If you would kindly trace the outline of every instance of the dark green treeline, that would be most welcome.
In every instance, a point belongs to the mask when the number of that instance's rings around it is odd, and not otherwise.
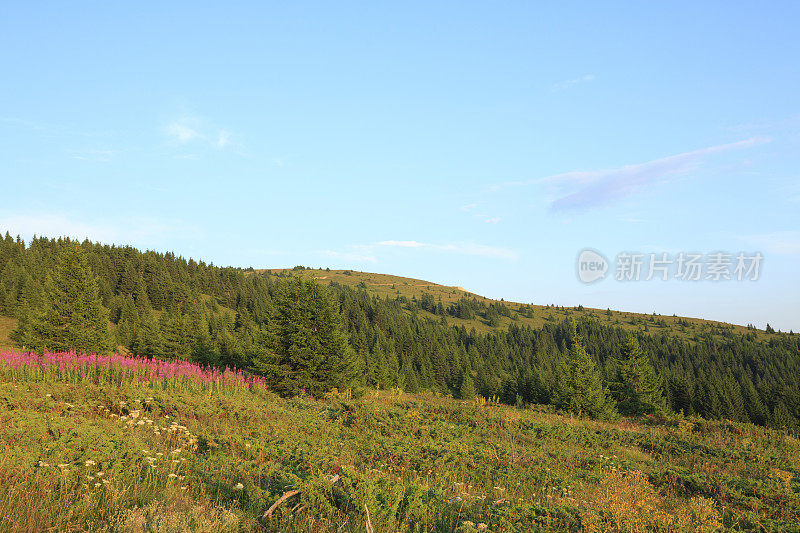
[[[29,244],[6,235],[0,242],[0,315],[15,317],[28,324],[54,294],[53,278],[65,248],[78,245],[95,279],[97,295],[110,321],[109,345],[121,346],[140,356],[185,359],[216,366],[228,365],[276,375],[296,376],[291,370],[301,362],[313,360],[315,345],[329,351],[343,383],[385,388],[396,386],[408,391],[435,390],[461,397],[498,396],[503,402],[559,403],[570,351],[574,346],[572,327],[566,322],[548,322],[539,330],[513,323],[516,313],[531,313],[530,309],[511,310],[501,302],[488,305],[477,299],[463,299],[446,307],[428,295],[414,300],[372,297],[363,289],[332,285],[325,288],[309,282],[292,288],[293,275],[259,275],[251,269],[224,268],[167,254],[65,239],[36,238]],[[638,347],[632,345],[626,332],[583,315],[576,320],[578,337],[619,403],[633,412],[646,412],[657,400],[647,400],[658,387],[671,410],[713,418],[724,418],[798,430],[800,426],[800,335],[781,334],[766,341],[720,329],[715,336],[705,333],[690,342],[665,331],[637,334]],[[288,335],[303,335],[309,325],[294,321],[299,308],[324,318],[327,338],[301,350],[280,342]],[[479,318],[489,325],[497,324],[501,315],[512,318],[510,327],[486,335],[447,324],[450,317]],[[630,389],[619,383],[621,376],[638,376],[645,400],[631,403]],[[320,378],[331,372],[318,360],[319,367],[311,390],[335,385]],[[305,385],[287,377],[278,384],[290,393]],[[641,366],[648,358],[656,376]]]

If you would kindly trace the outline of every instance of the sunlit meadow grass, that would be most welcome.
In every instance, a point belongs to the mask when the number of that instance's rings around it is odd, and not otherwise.
[[[61,354],[48,358],[5,352],[0,370],[0,531],[366,531],[366,512],[375,531],[713,531],[721,528],[757,531],[797,531],[800,517],[800,442],[785,434],[748,425],[673,418],[608,423],[573,419],[541,409],[518,409],[487,402],[462,402],[434,395],[410,395],[397,391],[370,392],[359,398],[333,393],[322,399],[279,399],[259,382],[238,371],[215,372],[185,364]],[[302,491],[279,506],[268,522],[260,515],[288,489]]]

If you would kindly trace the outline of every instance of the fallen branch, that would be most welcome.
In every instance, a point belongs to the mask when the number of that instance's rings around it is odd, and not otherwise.
[[[363,506],[365,507],[366,515],[366,532],[369,533],[374,533],[374,530],[371,523],[370,516],[368,509],[366,504]]]
[[[301,494],[301,490],[295,489],[287,491],[263,514],[263,518],[267,519],[271,519],[273,513],[282,503],[291,498],[300,494]],[[341,478],[338,474],[333,476],[328,480],[331,485],[335,484]],[[291,510],[293,511],[299,508],[301,510],[306,506],[302,506],[297,505]]]

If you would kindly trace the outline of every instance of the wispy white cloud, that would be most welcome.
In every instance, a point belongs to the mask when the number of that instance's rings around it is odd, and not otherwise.
[[[470,204],[461,205],[459,208],[460,211],[470,214],[471,218],[483,221],[484,223],[494,225],[498,224],[501,220],[501,216],[495,216],[482,210],[478,210],[480,203],[468,203]]]
[[[231,133],[225,130],[220,130],[217,136],[217,145],[219,148],[223,148],[229,145],[231,141]]]
[[[769,137],[754,137],[746,140],[703,148],[645,162],[612,169],[593,171],[574,171],[537,179],[499,184],[491,188],[496,191],[505,188],[539,184],[550,188],[552,197],[550,208],[554,211],[578,211],[606,205],[640,191],[649,186],[686,173],[696,168],[709,156],[724,152],[745,149],[769,142]]]
[[[344,251],[330,250],[323,250],[316,253],[333,258],[356,262],[364,262],[377,263],[384,256],[393,250],[397,253],[447,253],[509,260],[517,258],[518,254],[512,250],[500,247],[491,246],[469,242],[439,243],[430,243],[413,240],[386,240],[368,244],[355,244],[346,246]]]
[[[377,242],[377,245],[382,246],[396,247],[409,248],[418,248],[426,246],[425,244],[417,241],[406,241],[389,240],[385,241]]]
[[[556,83],[552,86],[552,90],[557,92],[566,90],[576,85],[591,82],[595,80],[595,76],[592,74],[586,74],[575,78],[564,80],[560,82]]]
[[[439,244],[414,241],[405,241],[390,240],[377,243],[377,246],[383,247],[408,248],[441,252],[447,252],[459,254],[507,259],[513,259],[517,257],[517,252],[505,248],[466,242]]]
[[[191,116],[187,115],[172,121],[163,128],[164,133],[174,142],[183,145],[196,144],[221,149],[233,146],[233,134],[229,130],[212,127],[207,121],[196,116]]]
[[[40,135],[44,137],[55,138],[90,138],[107,137],[113,133],[109,131],[92,131],[80,129],[67,125],[22,119],[14,117],[0,117],[0,125],[5,125],[29,131]]]
[[[376,263],[378,259],[374,256],[353,252],[343,252],[331,250],[322,250],[317,253],[325,256],[346,261]]]
[[[185,118],[168,124],[165,128],[166,133],[175,140],[181,143],[186,143],[196,139],[200,139],[205,138],[196,129],[187,123],[188,119]]]
[[[294,159],[296,155],[291,154],[285,155],[277,157],[271,158],[271,165],[278,167],[284,167],[291,166]]]
[[[752,246],[756,246],[761,252],[784,255],[800,255],[800,231],[790,230],[756,234],[744,235],[740,235],[739,239],[750,244]]]
[[[191,239],[199,237],[201,232],[198,228],[179,221],[169,221],[149,218],[127,219],[121,222],[117,219],[96,221],[89,221],[67,214],[51,214],[9,213],[0,216],[0,233],[8,232],[13,235],[19,235],[28,240],[34,235],[52,237],[69,237],[81,240],[86,239],[107,243],[131,244],[143,246],[151,246],[164,244],[169,240],[177,238]]]
[[[75,152],[72,154],[71,158],[79,160],[105,162],[110,162],[118,152],[114,150],[96,150],[92,149],[83,151]]]
[[[90,224],[60,215],[50,214],[10,214],[0,217],[0,230],[3,234],[7,232],[13,235],[20,235],[28,239],[34,235],[54,237],[63,236],[80,239],[87,239],[107,242],[113,240],[116,232],[108,226]]]

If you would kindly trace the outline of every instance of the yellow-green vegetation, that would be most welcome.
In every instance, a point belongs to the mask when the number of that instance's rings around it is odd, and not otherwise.
[[[322,398],[282,399],[261,388],[204,392],[155,384],[108,383],[37,378],[11,380],[6,372],[0,382],[0,531],[255,531],[361,532],[370,524],[377,532],[410,531],[715,531],[721,529],[760,531],[797,531],[800,518],[800,442],[782,432],[745,424],[670,417],[604,422],[565,418],[548,410],[502,406],[486,400],[459,401],[437,395],[409,395],[398,390],[370,392],[358,399],[335,391]],[[283,494],[300,491],[282,502],[267,521],[260,517]]]
[[[28,244],[9,235],[0,240],[0,314],[19,320],[10,337],[20,348],[70,350],[75,348],[104,353],[114,345],[119,353],[148,359],[179,360],[216,368],[235,367],[260,375],[272,389],[286,395],[301,390],[320,393],[334,387],[388,389],[396,386],[413,393],[427,391],[468,399],[477,395],[499,398],[504,404],[550,404],[582,411],[603,402],[564,402],[566,389],[590,391],[599,400],[608,387],[617,406],[601,413],[636,414],[642,390],[629,382],[642,379],[642,372],[619,372],[621,348],[632,333],[642,350],[640,360],[656,373],[645,388],[664,401],[650,407],[713,419],[728,419],[798,432],[800,428],[798,376],[800,372],[800,336],[731,326],[656,315],[629,315],[591,309],[547,307],[483,299],[460,290],[421,281],[346,271],[310,270],[302,267],[272,272],[217,266],[165,254],[67,239],[36,238]],[[592,361],[592,387],[567,387],[565,369],[579,337]],[[313,278],[309,301],[287,296],[299,278]],[[330,313],[318,313],[317,306],[326,299]]]
[[[499,326],[492,327],[479,317],[467,320],[455,317],[448,317],[449,324],[474,328],[479,334],[505,328],[511,323],[538,328],[547,323],[557,323],[569,317],[575,318],[586,317],[596,319],[602,325],[619,327],[632,332],[666,333],[690,340],[698,335],[707,333],[721,340],[723,334],[743,334],[750,333],[761,339],[767,339],[778,334],[741,326],[705,319],[656,314],[646,314],[581,307],[565,307],[552,304],[528,304],[503,300],[503,305],[516,312],[510,317],[499,316]],[[341,285],[363,288],[371,295],[387,298],[405,297],[409,300],[416,299],[427,293],[445,306],[452,304],[464,297],[473,298],[488,305],[501,302],[468,291],[461,287],[442,285],[422,280],[391,275],[350,270],[307,269],[279,269],[255,270],[257,274],[280,275],[297,275],[311,278],[322,284],[337,283]],[[424,310],[419,313],[437,319],[435,315]]]
[[[12,342],[9,337],[11,333],[17,326],[17,319],[8,317],[0,316],[0,349],[5,349],[14,347],[15,343]]]

